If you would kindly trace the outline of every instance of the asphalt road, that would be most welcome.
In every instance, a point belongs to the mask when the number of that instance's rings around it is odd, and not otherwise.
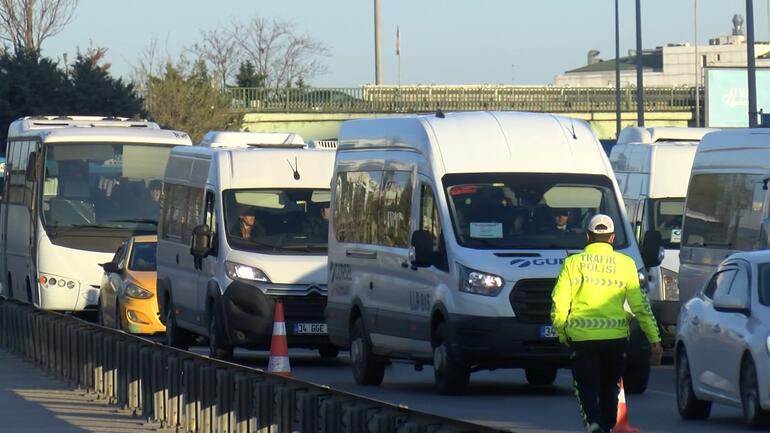
[[[571,373],[562,369],[554,386],[534,387],[528,385],[521,370],[503,370],[478,372],[472,375],[468,393],[462,396],[445,396],[437,394],[433,388],[433,371],[429,365],[419,372],[408,364],[393,364],[387,368],[383,384],[378,387],[359,386],[354,383],[347,355],[344,351],[337,359],[320,359],[314,351],[292,350],[290,354],[292,376],[318,384],[423,411],[511,430],[516,432],[543,433],[583,432],[571,384]],[[645,433],[698,433],[751,431],[742,424],[740,408],[715,405],[710,420],[703,422],[681,420],[676,409],[674,374],[672,366],[655,367],[648,390],[644,395],[627,395],[630,424]],[[237,350],[235,361],[252,367],[267,368],[268,353]],[[206,353],[201,347],[195,352]]]

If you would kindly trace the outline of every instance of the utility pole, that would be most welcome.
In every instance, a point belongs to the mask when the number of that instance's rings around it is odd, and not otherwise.
[[[619,33],[619,0],[615,0],[615,105],[616,111],[616,141],[619,136],[622,127],[621,120],[621,95],[620,66],[620,51],[619,42],[620,38]]]
[[[746,28],[747,42],[748,100],[749,127],[754,128],[758,126],[757,98],[756,91],[756,64],[755,49],[753,0],[746,0]]]
[[[700,127],[700,90],[701,64],[698,46],[697,9],[698,0],[694,0],[694,42],[695,64],[695,119],[696,127]]]
[[[637,78],[637,126],[644,126],[644,96],[643,73],[642,39],[641,16],[641,0],[636,0],[636,56]]]
[[[380,0],[374,0],[374,28],[375,58],[375,85],[382,85],[381,60],[381,52],[380,29]]]

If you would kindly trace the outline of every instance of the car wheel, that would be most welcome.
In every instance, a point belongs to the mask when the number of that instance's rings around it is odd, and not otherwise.
[[[651,367],[649,364],[645,365],[640,365],[628,364],[623,376],[624,391],[630,394],[642,394],[646,391],[648,384],[651,371]]]
[[[446,338],[446,325],[441,322],[436,329],[434,337],[433,357],[434,375],[435,385],[438,391],[444,394],[461,394],[466,390],[470,377],[470,369],[465,365],[461,361],[451,348]]]
[[[756,368],[751,358],[746,356],[742,364],[740,382],[740,392],[743,416],[746,423],[754,428],[762,428],[770,426],[770,411],[765,410],[760,406],[759,391],[757,381]]]
[[[529,368],[525,370],[525,374],[527,381],[530,385],[549,385],[553,384],[556,378],[557,374],[557,368]]]
[[[167,307],[166,316],[166,343],[168,346],[183,350],[188,350],[189,348],[191,338],[187,331],[179,328],[176,322],[173,306],[169,304]]]
[[[355,321],[351,330],[351,346],[350,353],[352,364],[351,362],[355,382],[360,385],[365,385],[376,386],[381,384],[384,378],[385,362],[381,358],[374,354],[369,339],[365,332],[362,318],[355,319]]]
[[[688,357],[684,348],[679,351],[676,361],[676,393],[677,405],[680,416],[685,419],[698,420],[704,420],[709,417],[712,405],[711,402],[698,399],[694,393],[692,379]]]
[[[339,354],[340,351],[339,348],[333,345],[325,345],[318,348],[318,351],[321,358],[330,359],[336,358]]]
[[[217,312],[216,308],[216,304],[212,303],[210,310],[210,315],[208,331],[208,336],[210,356],[211,358],[223,360],[232,360],[234,352],[234,346],[225,342],[224,336],[224,332],[220,323],[220,316]]]

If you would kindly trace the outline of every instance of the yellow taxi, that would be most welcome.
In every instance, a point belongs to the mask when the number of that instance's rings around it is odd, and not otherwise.
[[[135,334],[153,334],[165,332],[165,326],[159,321],[159,312],[156,297],[156,261],[157,235],[136,235],[123,242],[110,262],[101,264],[104,271],[100,289],[99,308],[99,324],[111,327]]]

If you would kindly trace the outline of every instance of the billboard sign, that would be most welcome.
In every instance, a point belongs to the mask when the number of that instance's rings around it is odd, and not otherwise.
[[[705,106],[706,126],[719,128],[728,127],[748,127],[748,81],[746,68],[707,68],[705,84]],[[757,108],[765,113],[770,113],[770,69],[756,69]]]

